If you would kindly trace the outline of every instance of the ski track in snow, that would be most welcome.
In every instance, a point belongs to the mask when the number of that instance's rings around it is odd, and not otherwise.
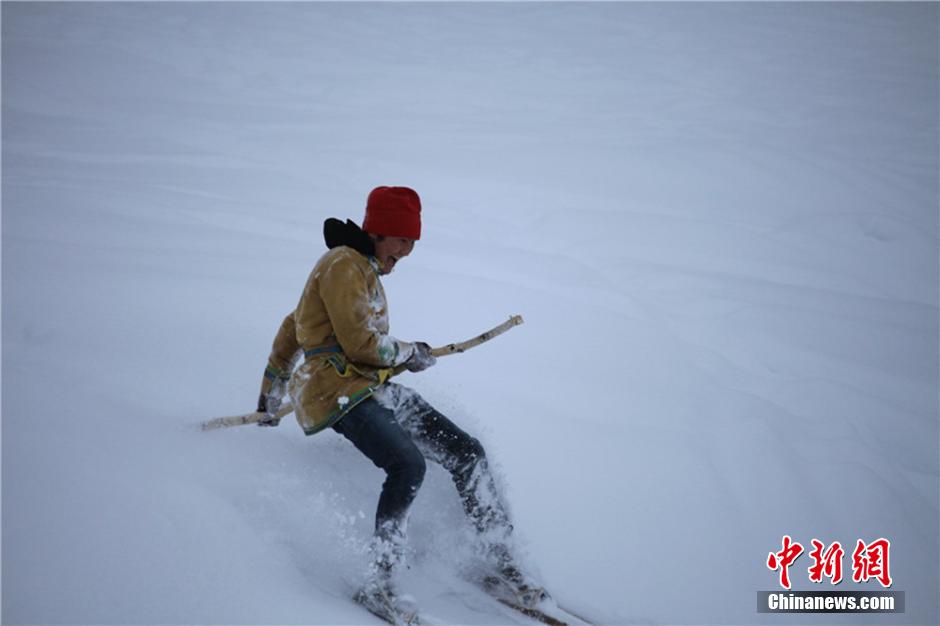
[[[3,3],[3,623],[370,624],[377,621],[349,600],[363,574],[381,473],[334,432],[306,439],[289,418],[278,428],[198,432],[199,421],[252,409],[271,340],[323,249],[321,230],[325,217],[360,219],[367,191],[382,183],[414,186],[425,204],[423,238],[385,283],[393,336],[440,345],[470,337],[516,313],[527,323],[491,343],[401,379],[484,443],[510,503],[523,558],[563,605],[603,624],[778,623],[754,610],[754,593],[777,585],[764,560],[787,533],[801,542],[891,538],[894,589],[907,592],[905,615],[788,616],[788,624],[938,623],[938,133],[937,4],[854,3],[325,4],[319,3]],[[449,475],[433,465],[414,507],[410,528],[413,565],[401,582],[430,615],[451,624],[531,624],[474,589],[459,576],[470,540]],[[805,555],[791,572],[798,588],[809,588]]]

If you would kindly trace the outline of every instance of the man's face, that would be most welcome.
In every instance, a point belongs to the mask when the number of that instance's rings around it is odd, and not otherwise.
[[[375,251],[375,256],[380,265],[380,274],[389,274],[394,268],[397,262],[410,254],[414,246],[415,240],[397,237],[381,237],[373,236]]]

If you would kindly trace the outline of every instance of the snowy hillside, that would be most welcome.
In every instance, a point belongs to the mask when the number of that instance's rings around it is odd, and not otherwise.
[[[367,192],[376,185],[409,185],[423,196],[425,228],[414,253],[384,280],[395,336],[438,345],[467,338],[518,313],[527,323],[484,346],[402,379],[485,444],[506,492],[528,563],[561,602],[601,624],[938,623],[938,456],[938,5],[934,3],[427,3],[2,3],[2,620],[4,624],[373,624],[378,622],[348,601],[363,573],[381,472],[333,431],[306,438],[290,418],[278,428],[198,432],[201,420],[252,410],[271,341],[324,247],[320,228],[328,216],[361,220]],[[755,591],[777,589],[777,575],[764,564],[786,534],[803,543],[891,539],[892,590],[906,591],[906,614],[766,616],[755,611]],[[432,466],[411,516],[412,564],[402,584],[434,615],[452,624],[528,624],[471,589],[458,575],[468,531],[448,475]],[[805,554],[791,570],[795,589],[828,588],[808,582]],[[839,590],[881,589],[847,580]]]

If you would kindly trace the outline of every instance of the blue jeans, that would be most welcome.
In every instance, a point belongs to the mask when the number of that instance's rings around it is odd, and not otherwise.
[[[427,459],[437,462],[450,473],[469,519],[481,534],[495,530],[508,533],[512,528],[486,461],[485,452],[481,444],[428,404],[417,392],[396,383],[387,383],[378,390],[375,395],[359,404],[332,427],[386,473],[376,513],[376,533],[379,537],[403,534],[403,523],[425,475]]]

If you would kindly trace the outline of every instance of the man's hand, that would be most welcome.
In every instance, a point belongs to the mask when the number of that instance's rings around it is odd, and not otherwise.
[[[288,379],[278,377],[271,386],[267,393],[263,393],[259,396],[258,407],[257,411],[266,415],[257,421],[259,426],[268,427],[279,426],[280,419],[277,415],[281,407],[283,397],[286,391]]]
[[[264,414],[257,422],[258,427],[274,427],[279,426],[280,418],[264,413]]]
[[[412,372],[420,372],[430,367],[435,364],[437,359],[431,353],[431,348],[426,342],[415,342],[413,345],[413,354],[404,364],[406,369]]]

